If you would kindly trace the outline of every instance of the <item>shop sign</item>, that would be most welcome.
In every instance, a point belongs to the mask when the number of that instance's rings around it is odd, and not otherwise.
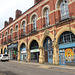
[[[34,49],[29,52],[39,52],[41,50],[37,49]]]
[[[21,51],[21,53],[27,53],[27,51]]]
[[[13,43],[10,45],[8,45],[8,49],[18,47],[18,44],[17,43]]]

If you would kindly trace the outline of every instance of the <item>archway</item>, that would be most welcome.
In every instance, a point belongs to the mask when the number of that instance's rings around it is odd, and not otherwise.
[[[3,50],[1,48],[1,54],[3,54]]]
[[[33,40],[30,45],[30,47],[31,59],[32,62],[39,62],[39,55],[40,49],[39,51],[39,46],[36,40]]]
[[[4,52],[4,54],[7,54],[7,51],[5,47]]]
[[[75,59],[74,61],[75,57],[74,58],[75,50],[75,36],[72,32],[68,31],[64,31],[66,32],[63,32],[59,38],[58,42],[59,46],[59,54],[60,58],[59,59],[60,65],[70,64],[74,64]]]
[[[45,55],[45,62],[52,63],[53,63],[53,53],[52,42],[51,38],[47,36],[44,41],[43,44]]]
[[[20,49],[21,54],[20,59],[22,61],[26,61],[27,51],[26,52],[26,47],[24,43],[22,43]]]

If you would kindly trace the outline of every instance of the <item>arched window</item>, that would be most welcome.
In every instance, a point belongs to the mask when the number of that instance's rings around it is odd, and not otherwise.
[[[44,26],[47,27],[48,27],[50,23],[49,22],[49,7],[45,7],[43,8],[43,12],[44,20],[43,18]]]
[[[21,45],[21,49],[26,48],[25,44],[24,43]]]
[[[6,32],[6,41],[7,43],[8,33],[8,32]]]
[[[45,18],[46,26],[49,26],[49,10],[47,8],[45,11]]]
[[[1,39],[1,35],[0,33],[0,37]]]
[[[13,30],[12,27],[10,31],[11,39],[12,41],[12,36]]]
[[[69,18],[69,14],[68,5],[68,1],[66,0],[62,0],[61,4],[60,2],[61,14],[61,20],[68,18]]]
[[[3,40],[4,35],[2,32],[2,38]]]
[[[1,54],[3,54],[3,50],[1,48]]]
[[[22,22],[23,31],[23,35],[25,35],[25,21]]]
[[[66,32],[63,33],[60,37],[58,43],[59,41],[59,45],[60,44],[66,43],[75,42],[75,35],[71,32],[66,31]]]
[[[33,31],[36,31],[36,16],[33,16],[33,21],[32,19],[33,23]]]
[[[50,50],[52,50],[52,42],[50,38],[49,37],[45,37],[47,38],[44,40],[44,49],[45,51]]]
[[[30,50],[31,54],[31,60],[33,60],[37,62],[39,62],[39,54],[40,52],[38,42],[35,40],[34,39],[31,43],[30,48],[31,52]]]
[[[17,32],[16,36],[18,36],[18,25],[16,25],[15,30]]]
[[[33,40],[30,46],[30,50],[34,49],[38,49],[39,47],[39,46],[36,40]]]

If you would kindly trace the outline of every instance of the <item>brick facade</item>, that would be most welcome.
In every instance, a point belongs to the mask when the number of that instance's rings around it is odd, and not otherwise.
[[[16,14],[16,18],[13,22],[12,18],[9,19],[9,23],[10,24],[6,25],[5,26],[0,32],[0,53],[2,48],[3,52],[4,52],[4,49],[8,47],[6,46],[9,45],[12,43],[18,42],[18,60],[20,60],[20,52],[19,54],[21,44],[24,43],[25,43],[25,44],[27,48],[27,57],[29,61],[30,59],[29,51],[30,49],[30,45],[33,40],[36,40],[38,42],[39,46],[40,52],[44,51],[43,48],[43,43],[46,37],[48,36],[52,39],[51,40],[55,42],[54,44],[53,42],[53,52],[54,50],[53,59],[53,64],[59,64],[59,59],[57,55],[58,53],[59,55],[59,50],[57,46],[58,46],[58,40],[61,34],[66,31],[71,31],[75,36],[75,18],[74,20],[75,16],[75,1],[73,0],[68,0],[69,14],[70,17],[73,17],[68,20],[60,21],[61,14],[59,4],[59,0],[38,0],[41,2],[36,2],[36,0],[35,1],[34,5],[35,4],[36,5],[32,6],[32,7],[22,14],[21,15],[21,11],[18,14],[18,9],[16,12],[17,14]],[[49,26],[47,27],[45,27],[45,20],[44,9],[47,8],[49,9]],[[37,20],[36,25],[37,23],[37,31],[35,32],[31,31],[33,30],[33,27],[32,18],[35,14],[37,18]],[[43,54],[39,53],[41,54],[39,57],[39,63],[44,63],[44,59]],[[21,35],[23,34],[22,22],[25,21],[25,36]],[[16,37],[17,33],[15,30],[15,26],[18,25],[18,37],[17,35]],[[11,27],[13,31],[12,34],[12,41],[11,38],[10,31]],[[6,36],[5,34],[7,30],[8,34],[7,41],[6,40]],[[2,34],[4,35],[2,39]],[[28,21],[27,19],[28,17]],[[28,43],[27,41],[28,39]],[[54,40],[55,39],[57,40]]]

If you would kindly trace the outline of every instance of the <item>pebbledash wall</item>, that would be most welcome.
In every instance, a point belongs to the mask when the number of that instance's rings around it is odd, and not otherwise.
[[[34,0],[34,6],[33,6],[25,12],[22,14],[23,13],[19,10],[16,10],[16,17],[14,21],[13,18],[10,17],[9,20],[9,22],[5,21],[5,26],[0,32],[0,53],[3,54],[3,53],[7,54],[7,53],[9,54],[9,58],[12,60],[24,61],[29,62],[39,62],[41,64],[45,63],[45,62],[58,65],[58,64],[63,65],[70,64],[74,64],[75,60],[75,0],[38,0]]]

